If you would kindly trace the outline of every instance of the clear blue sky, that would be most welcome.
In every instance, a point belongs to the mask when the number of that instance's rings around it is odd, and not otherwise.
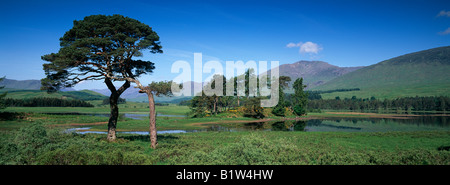
[[[0,2],[0,76],[18,80],[33,79],[40,79],[44,77],[42,55],[59,51],[59,38],[72,27],[73,20],[80,20],[89,15],[98,14],[121,14],[138,20],[151,26],[160,36],[164,54],[155,54],[145,53],[143,57],[156,63],[156,69],[154,74],[142,77],[144,82],[174,79],[177,74],[170,74],[171,64],[178,59],[193,62],[193,52],[202,52],[204,60],[217,59],[221,61],[234,60],[264,60],[268,61],[277,60],[282,64],[293,63],[300,60],[320,60],[339,66],[366,66],[407,53],[437,47],[450,45],[450,1],[434,1],[430,0],[418,1],[411,0],[407,1],[136,1],[132,0],[122,1],[107,0],[103,1],[27,1],[13,0]],[[75,88],[106,88],[101,82],[80,84]]]

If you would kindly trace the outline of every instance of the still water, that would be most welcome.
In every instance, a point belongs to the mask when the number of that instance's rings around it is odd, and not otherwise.
[[[206,129],[190,130],[166,130],[158,131],[158,134],[168,134],[194,132],[201,132],[216,131],[227,132],[250,131],[275,131],[298,132],[379,132],[402,131],[450,131],[450,117],[446,116],[419,116],[406,119],[378,118],[336,118],[316,119],[297,121],[292,120],[284,121],[259,122],[243,123],[228,123],[204,125]],[[86,133],[106,134],[106,132],[96,131],[89,131],[90,127],[86,127],[82,128],[72,128],[68,130],[69,132]],[[145,135],[149,134],[148,131],[134,131],[132,132],[116,132],[119,134],[138,134]]]

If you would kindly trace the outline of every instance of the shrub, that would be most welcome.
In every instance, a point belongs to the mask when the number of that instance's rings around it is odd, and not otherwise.
[[[273,114],[277,116],[285,116],[285,110],[284,106],[278,105],[274,107],[272,111]]]
[[[249,117],[258,118],[260,119],[265,117],[264,113],[264,109],[260,104],[260,98],[251,98],[245,102],[243,109],[243,114],[245,117]]]
[[[306,110],[302,107],[299,105],[295,105],[293,108],[294,113],[299,116],[304,115],[306,114]]]

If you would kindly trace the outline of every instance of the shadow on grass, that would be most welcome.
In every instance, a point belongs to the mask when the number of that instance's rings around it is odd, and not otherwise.
[[[442,146],[438,147],[438,150],[441,151],[445,150],[446,151],[450,151],[450,146]]]
[[[131,135],[127,136],[121,136],[117,138],[120,138],[131,141],[137,141],[150,142],[150,136],[148,135]],[[180,138],[175,136],[169,135],[158,135],[157,138],[158,142],[167,142],[174,141]]]
[[[0,112],[0,120],[3,121],[8,121],[19,120],[24,119],[27,115],[27,113],[19,112]]]

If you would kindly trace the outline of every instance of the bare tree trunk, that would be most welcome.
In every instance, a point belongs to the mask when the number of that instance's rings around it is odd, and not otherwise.
[[[218,96],[216,96],[215,99],[215,103],[214,107],[215,111],[215,115],[217,115],[218,110],[219,112],[218,101]]]
[[[149,112],[150,124],[149,129],[151,145],[151,148],[155,149],[158,143],[157,144],[157,139],[156,120],[156,113],[154,99],[153,94],[149,91],[145,92],[147,93],[149,102]]]
[[[217,111],[216,108],[217,108],[216,104],[216,100],[214,97],[213,104],[213,111],[215,115],[217,115]]]
[[[240,105],[239,96],[237,96],[237,107],[241,106]]]
[[[111,112],[110,117],[108,123],[108,129],[107,140],[110,141],[114,141],[116,138],[116,129],[118,116],[119,112],[117,102],[118,102],[118,98],[117,95],[113,94],[111,94],[110,99],[110,106]]]
[[[110,79],[106,78],[105,81],[108,87],[111,92],[110,99],[110,106],[111,112],[110,117],[108,123],[108,129],[107,140],[110,141],[114,141],[116,138],[116,133],[117,121],[119,113],[118,104],[118,100],[120,96],[126,89],[130,87],[130,84],[127,80],[117,91]]]

